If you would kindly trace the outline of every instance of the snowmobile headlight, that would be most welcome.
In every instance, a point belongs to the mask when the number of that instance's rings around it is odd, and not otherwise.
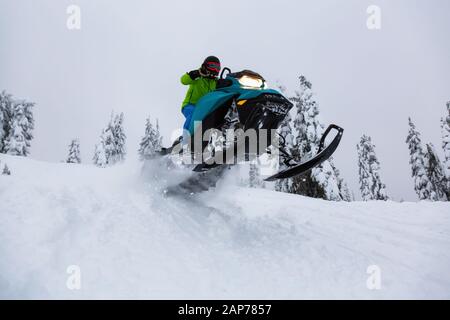
[[[239,78],[239,83],[243,86],[245,87],[258,89],[259,88],[263,88],[264,84],[264,80],[260,78],[252,77],[247,75],[243,75],[243,76]]]

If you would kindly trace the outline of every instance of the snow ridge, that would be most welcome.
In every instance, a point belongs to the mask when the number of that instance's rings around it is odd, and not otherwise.
[[[75,164],[40,162],[26,158],[0,155],[0,160],[11,168],[12,176],[0,176],[0,298],[148,298],[197,299],[238,298],[253,299],[352,298],[373,299],[396,298],[450,298],[450,225],[449,204],[444,202],[395,203],[391,201],[348,202],[332,202],[260,189],[238,188],[234,183],[232,170],[216,189],[199,195],[182,197],[164,197],[163,188],[184,179],[191,173],[173,170],[169,174],[164,162],[155,160],[146,163],[145,170],[140,163],[130,161],[107,168]],[[378,265],[381,271],[381,290],[369,290],[366,285],[369,265]],[[67,266],[78,265],[81,273],[81,290],[67,289]]]

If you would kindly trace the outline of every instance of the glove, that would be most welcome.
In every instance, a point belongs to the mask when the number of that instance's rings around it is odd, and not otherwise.
[[[199,70],[200,75],[203,77],[207,77],[209,76],[209,72],[206,68],[205,65],[202,65],[200,69]]]
[[[231,81],[233,80],[227,79],[218,79],[216,85],[216,89],[224,88],[227,87],[231,86],[233,82]]]
[[[194,80],[200,77],[201,75],[199,70],[195,70],[188,72],[189,75],[192,80]]]

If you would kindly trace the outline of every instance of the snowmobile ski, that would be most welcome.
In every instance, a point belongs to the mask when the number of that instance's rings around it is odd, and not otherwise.
[[[207,191],[212,188],[216,187],[217,183],[229,167],[228,165],[221,165],[223,166],[213,168],[206,172],[202,172],[191,177],[182,182],[177,185],[168,187],[164,190],[164,194],[166,197],[171,196],[191,196]]]
[[[160,151],[156,152],[160,155],[163,156],[168,155],[172,153],[174,148],[179,145],[182,141],[182,136],[181,136],[175,140],[172,145],[173,146],[167,147],[162,147]],[[180,153],[182,152],[182,148],[180,146]]]
[[[265,179],[265,181],[273,181],[281,179],[291,178],[302,174],[306,172],[319,165],[325,161],[330,158],[337,148],[339,144],[343,134],[344,129],[336,125],[332,124],[327,129],[321,139],[319,146],[318,153],[312,158],[302,163],[296,164]],[[338,132],[336,136],[328,146],[324,148],[325,139],[332,129],[336,129]]]
[[[217,164],[215,163],[211,164],[201,163],[203,164],[198,164],[198,165],[194,167],[193,171],[196,172],[205,172],[210,170],[216,167],[221,165],[222,164]]]
[[[172,151],[173,147],[169,147],[167,148],[163,147],[162,149],[161,147],[161,150],[157,152],[159,155],[164,156],[170,154]]]

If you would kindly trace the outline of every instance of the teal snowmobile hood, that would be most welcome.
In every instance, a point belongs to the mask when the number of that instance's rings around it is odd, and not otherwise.
[[[271,89],[263,89],[242,87],[238,80],[233,77],[227,76],[226,80],[232,80],[232,85],[222,88],[216,90],[207,94],[198,101],[192,117],[189,129],[189,132],[192,137],[199,123],[218,108],[228,101],[234,98],[237,100],[248,100],[256,98],[263,94],[269,94],[282,95],[278,91]]]

